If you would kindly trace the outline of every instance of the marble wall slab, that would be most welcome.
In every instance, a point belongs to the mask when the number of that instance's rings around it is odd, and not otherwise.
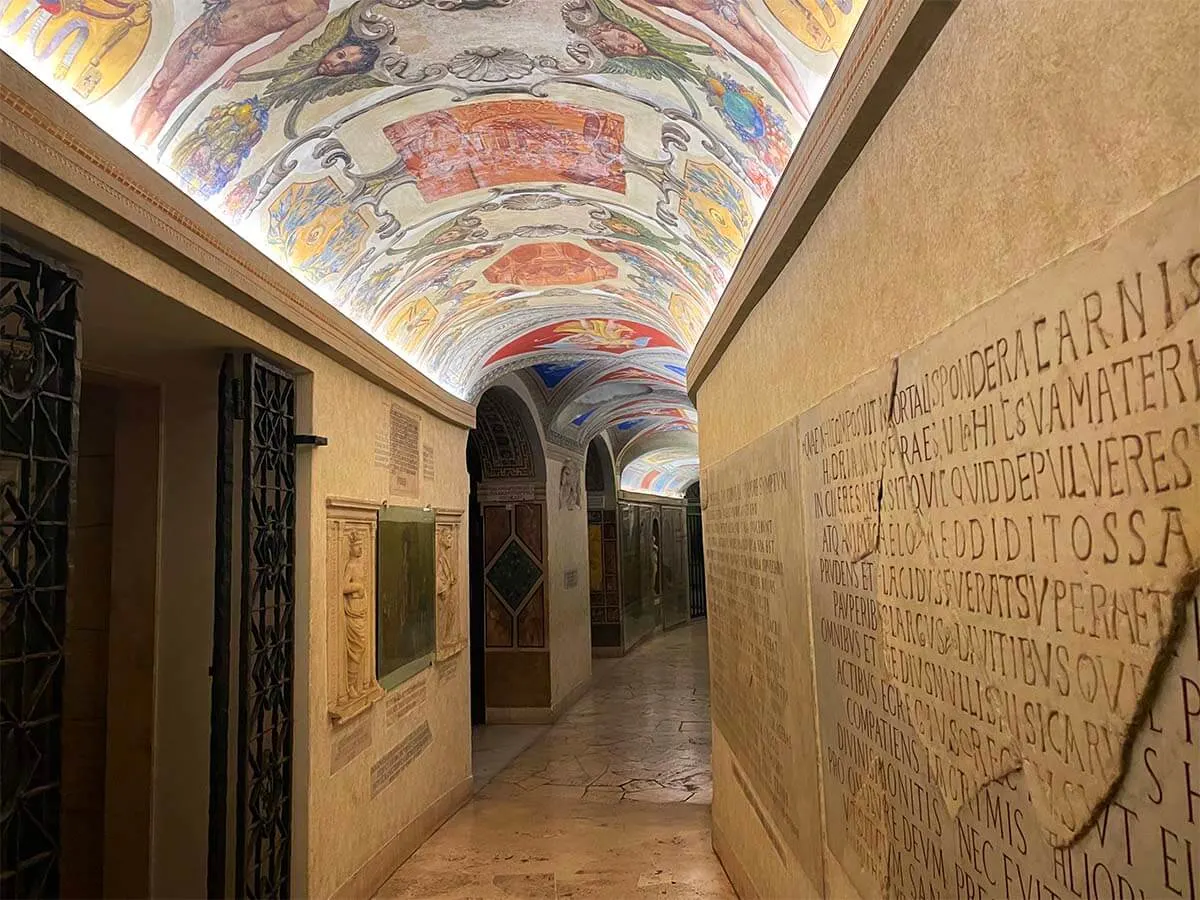
[[[735,777],[779,858],[796,859],[812,884],[822,884],[821,818],[816,724],[817,716],[811,659],[811,618],[807,603],[803,525],[796,515],[800,492],[796,422],[792,421],[774,430],[702,475],[706,504],[703,516],[713,721],[736,756]]]
[[[1200,658],[1197,617],[1200,539],[1200,180],[1193,180],[1088,246],[1068,255],[704,472],[714,725],[731,750],[734,780],[782,859],[790,854],[814,884],[822,884],[820,844],[861,897],[1196,897],[1200,880]]]

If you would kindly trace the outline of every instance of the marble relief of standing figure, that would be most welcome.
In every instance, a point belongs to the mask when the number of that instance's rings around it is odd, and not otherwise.
[[[456,528],[452,525],[438,524],[437,529],[436,579],[437,645],[438,659],[448,658],[460,651],[466,641],[461,626],[458,605],[457,576],[458,548]]]
[[[359,531],[351,531],[348,535],[348,555],[342,581],[342,592],[344,603],[347,678],[348,696],[353,699],[362,696],[370,687],[371,675],[366,666],[369,635],[369,611],[367,602],[366,579],[363,558],[363,538]]]

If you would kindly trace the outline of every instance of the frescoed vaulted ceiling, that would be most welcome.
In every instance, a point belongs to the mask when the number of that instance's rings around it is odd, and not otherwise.
[[[623,486],[679,494],[696,475],[696,416],[684,390],[686,363],[868,0],[64,0],[0,0],[0,47],[318,294],[452,393],[474,401],[497,379],[516,372],[540,399],[548,438],[577,449],[604,430],[615,448],[653,447],[630,460]]]

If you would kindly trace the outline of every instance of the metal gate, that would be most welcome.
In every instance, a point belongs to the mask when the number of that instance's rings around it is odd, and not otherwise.
[[[69,520],[72,502],[80,387],[76,282],[66,274],[4,242],[0,244],[0,539],[2,550],[0,590],[0,897],[51,897],[59,894],[61,741]]]
[[[689,505],[687,512],[688,558],[689,571],[690,613],[692,619],[706,616],[706,593],[701,510],[699,506]]]
[[[225,761],[228,743],[233,595],[232,565],[236,554],[241,558],[240,587],[237,597],[238,622],[237,765],[234,858],[235,895],[243,898],[290,897],[292,812],[293,694],[295,638],[295,383],[291,375],[259,357],[249,353],[243,358],[240,378],[236,378],[233,357],[227,357],[220,378],[217,479],[217,543],[214,620],[208,889],[210,897],[225,896],[227,839],[226,824],[228,785]],[[234,530],[235,493],[239,494],[240,529]],[[240,456],[241,476],[235,492],[235,456]],[[236,420],[241,423],[235,451]]]

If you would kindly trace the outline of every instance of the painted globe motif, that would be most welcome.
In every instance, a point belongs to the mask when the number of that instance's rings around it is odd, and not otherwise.
[[[718,74],[709,68],[705,84],[709,105],[715,109],[724,123],[769,171],[776,178],[781,174],[790,154],[792,143],[788,129],[782,118],[767,105],[762,95],[753,89],[738,82],[729,74]],[[768,194],[773,185],[766,186]],[[756,183],[756,192],[762,193]]]
[[[720,99],[721,103],[720,112],[738,126],[734,129],[747,140],[759,139],[765,135],[767,128],[762,112],[751,99],[741,92],[724,91]]]

